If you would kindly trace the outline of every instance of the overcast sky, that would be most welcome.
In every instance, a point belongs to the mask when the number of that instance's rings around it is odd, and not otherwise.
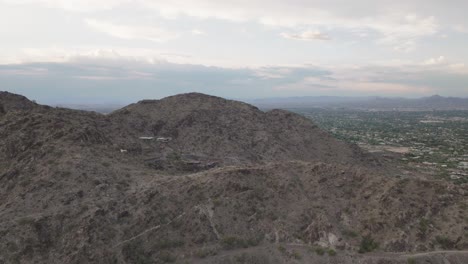
[[[247,98],[316,95],[364,96],[369,95],[418,97],[435,94],[468,97],[468,0],[283,0],[173,0],[169,1],[145,0],[0,0],[0,89],[23,94],[42,103],[130,102],[144,98],[158,98],[178,93],[194,91],[234,98]]]

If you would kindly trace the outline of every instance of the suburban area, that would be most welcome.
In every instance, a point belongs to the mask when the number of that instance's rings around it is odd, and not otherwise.
[[[411,170],[415,170],[431,174],[437,177],[460,183],[468,183],[468,133],[468,111],[464,110],[440,111],[386,111],[343,109],[309,108],[311,109],[291,109],[306,116],[311,119],[324,129],[330,132],[336,137],[348,142],[357,144],[368,151],[400,154],[399,158],[402,165]]]

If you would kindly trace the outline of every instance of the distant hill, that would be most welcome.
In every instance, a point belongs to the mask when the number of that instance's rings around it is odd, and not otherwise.
[[[448,97],[443,97],[435,94],[434,96],[412,99],[400,97],[394,98],[388,97],[351,97],[329,96],[314,96],[292,97],[263,98],[255,99],[243,99],[242,101],[266,110],[271,109],[281,109],[304,108],[316,107],[323,108],[337,108],[360,109],[365,110],[369,109],[382,110],[399,110],[403,111],[432,110],[468,110],[468,98]],[[108,114],[125,106],[120,104],[111,103],[113,104],[58,104],[53,106],[63,107],[80,110],[91,111]]]
[[[0,114],[5,113],[9,111],[17,111],[30,110],[38,106],[37,104],[27,99],[26,97],[14,94],[4,91],[0,91]]]
[[[335,108],[365,109],[388,110],[409,110],[468,110],[468,98],[444,97],[437,95],[433,96],[415,99],[401,98],[369,97],[325,97],[321,96],[317,97],[303,97],[281,98],[246,100],[249,102],[261,108],[267,109],[276,108],[303,108],[312,107]]]
[[[195,93],[179,95],[157,100],[144,100],[106,115],[92,112],[40,106],[19,95],[0,93],[3,112],[0,116],[0,263],[252,263],[363,263],[376,264],[439,263],[468,264],[468,238],[466,232],[468,186],[411,175],[405,176],[370,154],[333,138],[306,118],[283,110],[262,111],[245,103]]]

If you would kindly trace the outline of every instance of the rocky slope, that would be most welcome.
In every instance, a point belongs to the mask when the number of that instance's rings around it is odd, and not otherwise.
[[[6,112],[13,111],[27,111],[40,106],[25,98],[27,97],[14,94],[8,92],[0,91],[0,114],[5,114]]]
[[[458,186],[446,182],[394,177],[372,157],[327,135],[308,120],[290,113],[276,110],[264,113],[246,104],[198,94],[187,94],[156,101],[143,101],[107,115],[57,108],[39,106],[19,96],[2,93],[0,99],[5,111],[0,117],[0,263],[322,263],[468,263],[468,234],[468,186]],[[158,137],[172,138],[168,142],[156,141]],[[142,136],[155,138],[141,140]]]
[[[243,103],[195,93],[190,93],[166,98],[162,100],[146,100],[126,107],[111,114],[110,117],[114,123],[131,128],[128,133],[135,137],[141,136],[168,137],[172,139],[168,146],[172,151],[213,158],[221,157],[221,164],[241,164],[283,160],[314,160],[331,161],[337,163],[352,163],[369,158],[357,148],[336,140],[305,118],[301,116],[282,110],[273,110],[265,113],[253,106]]]

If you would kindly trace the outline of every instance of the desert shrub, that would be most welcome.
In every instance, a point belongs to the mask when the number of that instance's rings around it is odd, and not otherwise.
[[[248,246],[252,247],[257,246],[260,244],[263,238],[263,236],[259,235],[255,237],[251,237],[247,239],[247,242]]]
[[[378,248],[379,246],[377,242],[369,235],[363,237],[360,244],[359,253],[364,253],[371,252]]]
[[[316,249],[314,250],[316,254],[321,256],[325,254],[325,250],[321,247],[316,247],[318,248],[314,248]]]
[[[447,250],[454,249],[456,243],[448,238],[446,237],[440,236],[436,236],[435,242],[441,246],[443,248],[441,249]]]
[[[145,251],[145,250],[141,242],[136,242],[132,242],[125,244],[122,248],[122,254],[127,262],[130,263],[146,264],[150,264],[154,263],[149,253]]]
[[[226,236],[221,239],[221,243],[224,249],[230,250],[228,249],[246,248],[256,246],[260,243],[262,238],[259,236],[257,237],[243,238],[236,236]]]
[[[329,256],[336,256],[336,254],[337,254],[335,250],[331,249],[327,249],[329,250],[327,252]]]
[[[429,220],[423,218],[419,220],[418,230],[421,237],[425,237],[429,228],[429,224],[430,224]]]
[[[173,152],[171,153],[167,156],[167,159],[170,161],[180,161],[181,159],[181,158],[180,154],[176,153],[177,152]]]
[[[184,242],[180,240],[175,240],[163,239],[156,242],[155,248],[160,249],[165,249],[176,248],[180,247],[184,245]]]
[[[287,251],[285,247],[281,245],[279,245],[278,248],[279,251],[284,254],[285,252],[286,254],[286,250]]]
[[[291,257],[298,260],[302,259],[302,255],[298,252],[294,250],[292,250],[290,254]]]
[[[289,258],[297,259],[298,260],[302,259],[302,255],[298,252],[295,250],[287,250],[284,246],[280,245],[277,247],[281,254]]]
[[[358,236],[358,233],[352,230],[344,230],[342,233],[345,237],[354,238]]]
[[[23,217],[18,219],[17,222],[20,225],[30,225],[34,223],[35,222],[35,218],[31,217],[26,216],[28,217]]]
[[[244,253],[239,255],[238,255],[231,259],[224,261],[223,259],[223,263],[228,264],[235,264],[233,263],[240,264],[266,264],[271,263],[266,255],[260,254],[250,254]]]
[[[226,236],[221,239],[221,243],[224,249],[231,250],[229,249],[246,248],[249,246],[246,240],[236,236]]]
[[[167,251],[163,251],[158,255],[158,259],[161,260],[166,263],[172,263],[176,261],[176,257],[169,252]]]
[[[416,260],[412,258],[408,258],[407,260],[407,264],[416,264]]]
[[[6,245],[7,248],[9,252],[17,252],[19,249],[18,245],[14,242],[8,242]]]
[[[213,205],[216,207],[218,207],[222,205],[222,201],[218,198],[214,198],[216,199],[213,199]]]
[[[200,249],[196,251],[195,252],[195,256],[199,258],[205,258],[209,256],[214,256],[218,253],[216,249],[211,248],[209,249]]]

